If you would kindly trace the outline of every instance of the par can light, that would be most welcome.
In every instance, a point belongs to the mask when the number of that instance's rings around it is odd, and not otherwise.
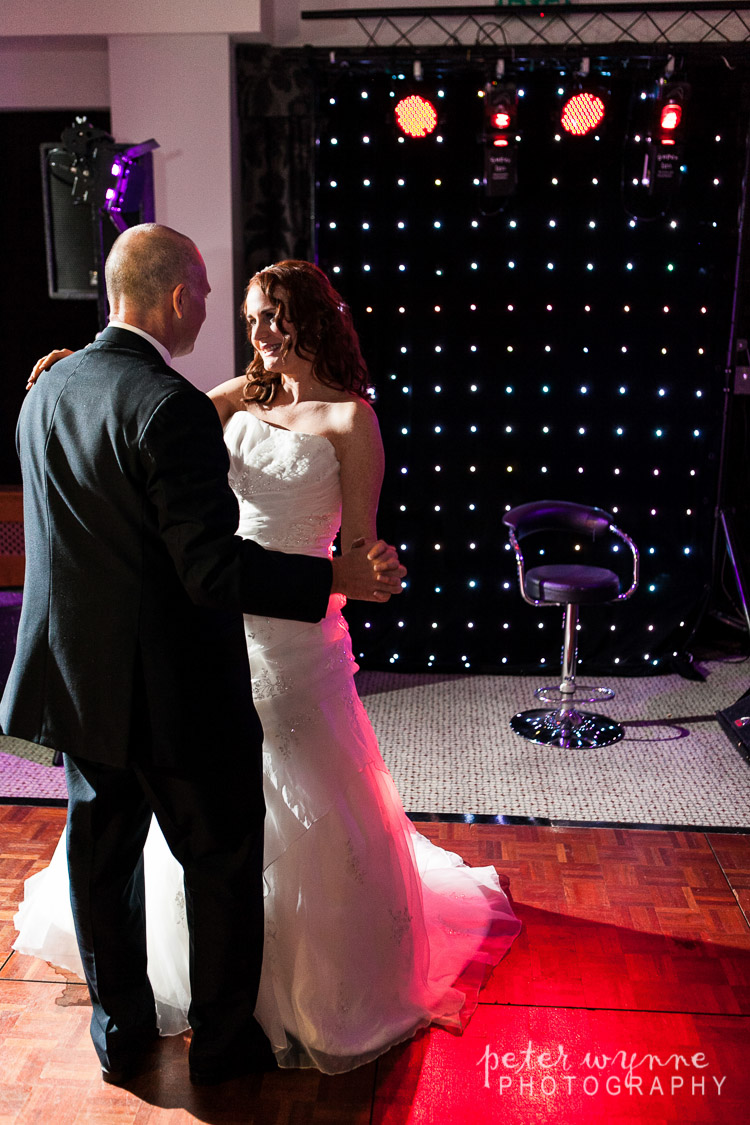
[[[426,136],[433,132],[438,122],[438,114],[433,104],[427,99],[419,95],[409,95],[398,102],[394,111],[397,125],[405,135],[416,138]]]

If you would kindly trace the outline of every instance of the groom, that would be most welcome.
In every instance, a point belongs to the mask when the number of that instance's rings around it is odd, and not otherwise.
[[[330,592],[381,602],[399,591],[403,573],[393,550],[380,542],[332,560],[280,554],[237,537],[238,505],[227,483],[228,459],[214,405],[170,366],[172,359],[191,352],[205,317],[209,286],[203,261],[192,240],[166,227],[146,223],[119,236],[105,264],[111,323],[94,344],[66,358],[43,375],[23,404],[16,439],[23,470],[27,570],[16,657],[0,708],[0,731],[63,751],[69,795],[67,834],[71,893],[76,932],[93,1008],[91,1031],[105,1082],[124,1083],[144,1065],[155,1035],[154,1000],[147,974],[142,851],[153,812],[184,871],[190,943],[191,1080],[208,1085],[263,1066],[269,1047],[253,1018],[261,966],[263,935],[262,873],[263,815],[260,724],[254,712],[241,612],[313,621],[324,617]]]

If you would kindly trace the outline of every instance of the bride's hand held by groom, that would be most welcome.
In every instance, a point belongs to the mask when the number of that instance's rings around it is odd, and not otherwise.
[[[332,593],[340,593],[354,600],[386,602],[394,595],[402,593],[402,581],[406,574],[406,568],[400,563],[395,548],[382,540],[366,543],[364,539],[357,539],[352,544],[350,550],[332,559],[333,572]]]

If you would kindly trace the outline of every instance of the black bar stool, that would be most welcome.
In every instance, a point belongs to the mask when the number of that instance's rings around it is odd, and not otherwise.
[[[538,709],[517,713],[509,723],[515,732],[532,742],[569,748],[586,748],[606,746],[624,737],[623,727],[601,715],[578,710],[578,704],[604,702],[616,694],[609,688],[587,688],[576,684],[578,606],[625,601],[637,590],[639,575],[639,553],[629,536],[615,525],[613,517],[603,509],[564,501],[543,500],[518,506],[503,516],[516,557],[520,590],[525,601],[534,606],[565,605],[561,682],[558,686],[537,688],[534,695],[543,702],[557,705],[554,710]],[[526,570],[520,543],[529,535],[546,531],[568,531],[572,537],[584,534],[592,541],[607,535],[619,537],[631,550],[633,568],[630,586],[626,590],[615,572],[598,566],[565,563],[539,566]]]

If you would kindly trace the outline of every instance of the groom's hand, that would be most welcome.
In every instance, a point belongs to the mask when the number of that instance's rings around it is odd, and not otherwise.
[[[333,573],[332,593],[341,593],[354,600],[387,602],[392,595],[402,593],[401,583],[407,572],[405,567],[400,564],[395,548],[380,539],[367,545],[363,539],[357,539],[347,553],[332,559]]]

